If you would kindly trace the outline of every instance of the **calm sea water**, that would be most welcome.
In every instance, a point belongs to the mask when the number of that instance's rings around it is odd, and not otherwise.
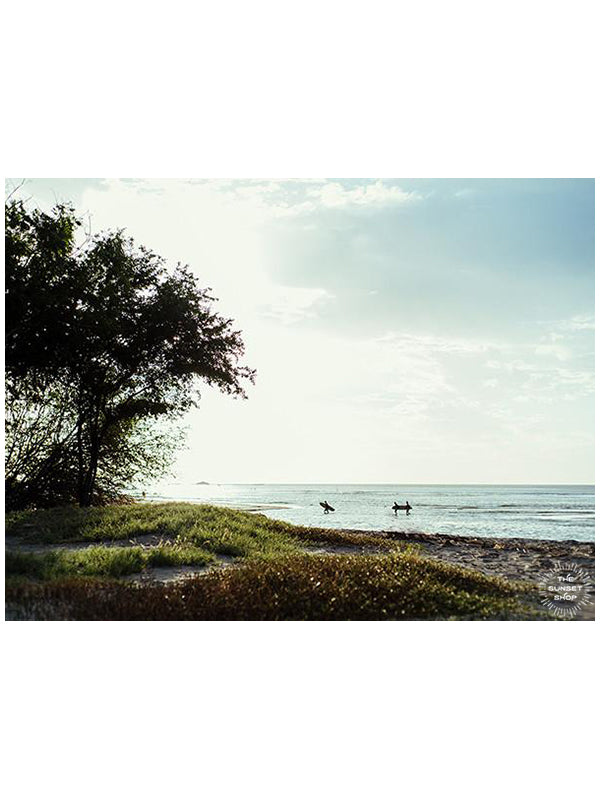
[[[149,501],[181,500],[255,510],[274,518],[302,525],[365,530],[408,531],[491,537],[518,537],[538,539],[594,541],[594,485],[565,486],[397,485],[222,484],[214,485],[174,483],[164,485],[146,495]],[[396,517],[391,508],[394,501],[403,504],[408,500],[413,507],[409,517],[401,510]],[[318,503],[326,499],[335,509],[335,513],[325,514]]]

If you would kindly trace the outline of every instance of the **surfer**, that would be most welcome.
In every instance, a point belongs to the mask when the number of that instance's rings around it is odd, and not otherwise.
[[[392,507],[394,511],[396,516],[397,516],[397,511],[400,510],[404,510],[406,511],[406,515],[409,515],[409,513],[412,508],[408,502],[407,500],[404,506],[400,505],[396,502],[395,501]]]
[[[320,502],[320,506],[324,509],[324,513],[327,514],[330,512],[334,512],[336,510],[326,501],[322,502]]]

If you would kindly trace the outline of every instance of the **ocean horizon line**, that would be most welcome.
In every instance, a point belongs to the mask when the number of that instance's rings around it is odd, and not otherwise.
[[[248,481],[242,482],[216,481],[182,481],[169,482],[163,485],[182,485],[180,484],[215,486],[223,485],[234,486],[400,486],[404,487],[415,486],[467,486],[502,487],[595,487],[595,483],[584,482],[544,483],[529,482],[509,483],[463,482],[347,482],[312,482],[260,481],[252,482]]]

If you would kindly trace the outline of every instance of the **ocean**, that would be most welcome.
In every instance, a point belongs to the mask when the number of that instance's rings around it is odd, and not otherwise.
[[[259,512],[273,518],[300,525],[350,529],[438,533],[465,536],[594,541],[595,509],[595,490],[593,485],[403,485],[279,484],[231,484],[169,483],[146,492],[146,499],[154,502],[181,501],[212,504]],[[413,508],[409,516],[401,510],[396,517],[391,507],[395,500],[403,505],[407,500]],[[319,501],[326,501],[336,509],[334,513],[324,514]]]

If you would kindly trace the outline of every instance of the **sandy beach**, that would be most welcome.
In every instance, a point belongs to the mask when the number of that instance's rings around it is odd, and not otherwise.
[[[491,576],[537,584],[551,571],[561,564],[574,564],[589,575],[591,586],[590,593],[592,600],[573,617],[578,620],[593,620],[595,609],[595,544],[571,540],[562,542],[547,540],[535,540],[514,538],[496,539],[417,533],[398,533],[380,532],[381,538],[415,544],[424,556],[478,571]],[[325,548],[318,547],[319,552],[365,552],[358,547],[341,547],[329,546]],[[372,536],[374,532],[360,531],[351,533]]]

